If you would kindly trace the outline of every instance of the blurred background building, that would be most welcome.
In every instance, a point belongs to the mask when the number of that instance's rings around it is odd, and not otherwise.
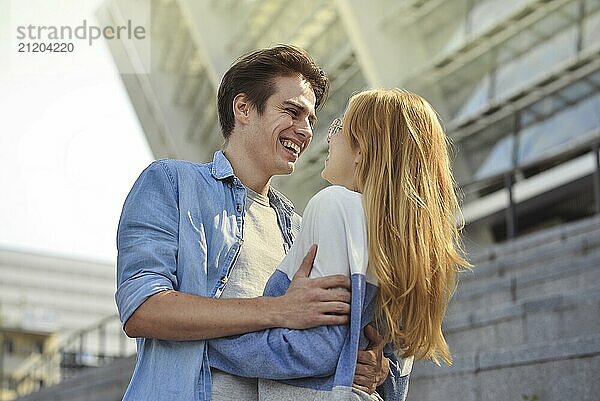
[[[222,143],[214,102],[221,76],[236,58],[250,50],[288,42],[308,50],[331,78],[331,95],[320,112],[312,146],[298,162],[296,174],[276,180],[275,185],[290,197],[301,211],[312,194],[327,185],[320,177],[326,150],[325,133],[332,119],[342,115],[352,93],[369,87],[403,87],[425,96],[438,111],[454,146],[454,170],[461,189],[467,248],[475,265],[474,272],[464,276],[444,326],[456,360],[451,368],[417,363],[411,381],[408,400],[597,400],[600,389],[596,375],[600,368],[600,218],[600,164],[598,154],[600,139],[600,0],[383,0],[368,2],[357,0],[152,0],[151,27],[151,63],[143,66],[149,74],[121,74],[155,157],[208,162]],[[135,17],[135,0],[108,0],[97,14],[101,22],[118,26]],[[111,52],[120,71],[130,71],[147,58],[144,49],[111,40]],[[27,399],[49,399],[32,393]]]
[[[327,184],[320,178],[326,147],[325,132],[332,119],[343,114],[349,95],[366,87],[405,87],[427,97],[438,111],[456,148],[455,175],[464,193],[463,209],[469,239],[477,246],[491,244],[550,225],[574,220],[594,214],[597,208],[593,180],[597,162],[593,152],[600,130],[600,57],[600,0],[473,0],[339,1],[311,0],[296,2],[277,0],[251,1],[190,1],[156,0],[152,1],[152,64],[147,75],[123,75],[125,82],[155,156],[207,162],[222,143],[215,107],[215,95],[222,75],[237,57],[254,49],[289,42],[307,49],[331,77],[331,95],[319,114],[314,144],[299,162],[296,174],[277,180],[277,184],[302,210],[309,197]],[[113,41],[113,56],[121,71],[143,58],[135,48],[121,48]],[[104,17],[116,24],[131,17],[120,14],[118,2],[108,2]]]
[[[115,360],[135,353],[135,342],[124,335],[117,317],[114,299],[115,285],[115,270],[114,265],[70,258],[12,250],[0,249],[0,384],[0,401],[13,400],[18,394],[24,394],[52,385],[88,370],[110,363]]]

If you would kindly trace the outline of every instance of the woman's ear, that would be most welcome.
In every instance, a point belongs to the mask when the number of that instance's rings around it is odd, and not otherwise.
[[[357,150],[355,154],[354,164],[356,165],[360,163],[362,159],[362,155],[360,151],[361,150]]]

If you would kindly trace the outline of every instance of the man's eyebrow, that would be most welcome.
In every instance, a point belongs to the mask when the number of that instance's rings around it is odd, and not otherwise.
[[[310,112],[308,108],[302,104],[294,101],[289,100],[285,100],[283,104],[288,104],[296,107],[300,109],[304,112],[308,114],[309,114],[309,117],[314,121],[312,122],[316,124],[317,118],[315,114]]]

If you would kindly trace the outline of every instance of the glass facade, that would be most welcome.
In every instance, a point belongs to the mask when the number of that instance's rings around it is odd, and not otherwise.
[[[501,43],[488,46],[495,62],[487,64],[487,71],[474,77],[470,82],[465,82],[466,89],[453,91],[450,95],[459,106],[453,116],[453,121],[472,123],[493,112],[497,108],[506,108],[505,116],[488,123],[481,129],[470,129],[469,134],[459,141],[460,147],[466,150],[469,169],[458,180],[465,182],[487,178],[552,155],[567,147],[593,139],[600,128],[600,101],[598,97],[598,72],[576,78],[566,86],[552,90],[552,85],[570,71],[580,67],[579,58],[600,50],[600,2],[591,0],[584,2],[569,2]],[[488,1],[476,3],[469,13],[473,33],[493,29],[494,21],[498,24],[517,7],[514,2]],[[548,91],[533,102],[524,102],[521,108],[518,104],[519,99],[530,97],[536,91]],[[475,68],[470,62],[461,68],[468,71]],[[452,82],[454,77],[460,75],[458,71],[444,79]],[[581,15],[582,5],[585,12]],[[444,87],[443,79],[439,84]]]
[[[320,0],[286,2],[277,0],[205,2],[182,1],[178,2],[154,2],[153,14],[158,20],[152,29],[162,36],[154,41],[162,47],[156,54],[156,68],[149,78],[156,100],[147,96],[161,112],[152,114],[165,117],[156,125],[174,138],[175,157],[203,161],[208,160],[221,141],[214,109],[214,94],[219,83],[218,79],[239,55],[255,49],[285,42],[305,48],[326,71],[331,81],[329,97],[318,114],[313,143],[298,163],[297,174],[274,181],[295,203],[301,212],[311,194],[328,184],[319,177],[326,147],[324,135],[331,120],[342,115],[352,93],[371,87],[403,87],[422,95],[436,108],[457,151],[455,166],[456,179],[465,194],[465,209],[488,202],[485,213],[470,214],[474,220],[466,223],[491,222],[512,206],[499,191],[511,190],[512,182],[524,189],[529,178],[589,153],[600,135],[600,0],[382,0],[377,2]],[[558,180],[543,187],[549,193],[564,184]],[[188,7],[191,17],[177,11],[180,3]],[[188,22],[185,29],[171,29],[182,19]],[[154,144],[160,149],[170,141],[160,140]],[[178,84],[174,93],[170,89],[174,77]]]

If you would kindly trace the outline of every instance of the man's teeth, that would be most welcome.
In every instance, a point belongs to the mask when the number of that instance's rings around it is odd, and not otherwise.
[[[299,146],[293,142],[288,140],[286,140],[281,141],[281,142],[284,147],[293,149],[295,153],[300,153],[300,149],[301,150]]]

